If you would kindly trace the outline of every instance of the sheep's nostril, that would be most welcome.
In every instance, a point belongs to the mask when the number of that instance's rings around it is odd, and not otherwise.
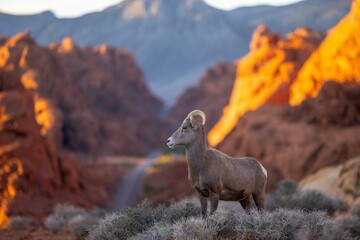
[[[170,139],[168,139],[167,142],[168,144],[170,141]]]

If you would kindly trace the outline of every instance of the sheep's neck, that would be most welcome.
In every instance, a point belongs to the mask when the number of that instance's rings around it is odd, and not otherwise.
[[[195,172],[199,172],[203,167],[204,162],[205,152],[207,148],[206,146],[205,137],[201,138],[200,138],[194,142],[194,143],[189,146],[186,147],[186,154],[188,162],[189,167],[193,169]]]

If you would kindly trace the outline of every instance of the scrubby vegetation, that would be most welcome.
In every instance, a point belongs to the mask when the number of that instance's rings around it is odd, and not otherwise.
[[[255,210],[247,214],[242,211],[237,211],[221,210],[215,214],[205,219],[201,218],[199,213],[201,209],[195,204],[188,201],[176,203],[167,208],[163,206],[151,207],[148,202],[144,202],[133,208],[125,208],[121,209],[116,213],[104,219],[90,231],[89,239],[93,240],[138,239],[177,239],[181,240],[204,239],[293,239],[353,239],[360,236],[358,231],[359,221],[359,216],[352,214],[341,220],[335,220],[325,212],[315,211],[292,210],[280,208],[270,211],[263,211],[259,212]]]
[[[300,210],[292,210],[280,208],[273,211],[263,211],[259,212],[255,210],[247,214],[242,211],[221,211],[211,216],[206,219],[202,219],[199,215],[199,209],[194,203],[184,202],[176,203],[167,208],[163,206],[151,207],[146,201],[133,208],[123,208],[116,213],[101,221],[99,225],[91,230],[89,239],[96,240],[102,239],[106,240],[125,239],[180,239],[184,240],[197,239],[290,239],[350,239],[354,237],[360,237],[358,230],[359,223],[359,217],[352,214],[341,220],[334,220],[325,212],[316,211],[312,212],[308,212]]]
[[[277,184],[277,188],[275,192],[266,195],[265,206],[267,210],[273,210],[278,208],[295,209],[301,209],[309,211],[324,211],[331,215],[338,211],[345,211],[348,207],[345,201],[341,199],[337,198],[331,198],[320,192],[315,190],[309,190],[303,191],[298,189],[296,181],[289,180],[282,180]]]
[[[100,219],[105,218],[105,211],[101,209],[95,208],[91,211],[87,211],[84,209],[77,207],[65,204],[58,204],[55,208],[53,213],[46,218],[44,222],[44,226],[50,231],[54,232],[54,233],[65,229],[69,229],[76,238],[82,238],[87,235],[90,229],[99,223]]]
[[[317,240],[360,239],[360,205],[350,207],[343,200],[329,197],[317,191],[303,191],[299,189],[296,182],[289,180],[280,181],[276,190],[266,196],[266,208],[262,211],[253,210],[246,214],[237,202],[221,203],[216,213],[204,219],[200,216],[200,208],[197,197],[174,203],[167,207],[163,205],[153,206],[147,201],[143,201],[135,207],[127,207],[119,209],[116,213],[109,215],[102,209],[94,209],[90,211],[70,205],[60,204],[54,208],[54,212],[45,219],[44,224],[47,230],[59,234],[71,232],[75,239],[104,240],[114,240],[123,239],[140,240],[144,239],[151,240],[173,239],[180,240],[213,240],[238,239],[242,240],[265,239],[294,239],[303,240],[312,239]],[[24,217],[11,217],[9,229],[14,230],[23,230],[29,226],[30,220]]]
[[[9,229],[12,230],[23,230],[27,228],[31,222],[29,218],[18,216],[13,216],[15,217],[11,217],[9,225]]]
[[[92,228],[88,238],[92,240],[101,240],[130,239],[134,240],[147,239],[153,240],[170,239],[188,240],[197,239],[245,239],[346,239],[360,239],[360,206],[354,207],[348,213],[336,218],[333,217],[335,212],[341,212],[348,209],[347,203],[339,199],[330,198],[317,191],[301,191],[297,186],[296,182],[289,180],[284,180],[278,184],[277,190],[267,196],[266,210],[258,212],[254,210],[247,214],[241,210],[239,204],[232,204],[219,208],[218,212],[205,219],[201,218],[198,203],[190,199],[173,204],[168,207],[162,206],[152,207],[147,200],[132,208],[123,208],[114,214],[102,220]]]

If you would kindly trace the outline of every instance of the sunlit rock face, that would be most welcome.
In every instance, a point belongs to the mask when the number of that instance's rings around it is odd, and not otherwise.
[[[233,63],[218,63],[207,70],[201,79],[200,82],[197,86],[189,88],[180,96],[175,105],[171,110],[167,117],[172,121],[182,122],[188,113],[195,109],[201,109],[205,113],[207,118],[206,125],[207,129],[212,128],[219,119],[222,113],[222,109],[228,104],[229,98],[234,84],[236,73],[236,65]]]
[[[254,157],[262,162],[268,171],[268,188],[272,189],[280,179],[289,178],[300,181],[304,176],[311,174],[324,167],[343,163],[360,154],[359,144],[360,140],[360,97],[360,86],[344,85],[334,82],[326,82],[316,98],[306,100],[297,106],[285,105],[269,105],[263,106],[256,110],[247,113],[239,120],[231,133],[218,145],[219,149],[232,156],[247,156]]]
[[[293,33],[289,33],[284,39],[281,39],[278,33],[273,33],[265,25],[261,25],[254,31],[252,40],[250,44],[250,52],[244,57],[238,61],[236,78],[229,103],[223,110],[223,114],[219,121],[209,133],[208,137],[210,145],[217,145],[234,127],[242,115],[249,111],[254,110],[265,104],[283,104],[288,102],[289,96],[289,89],[292,81],[305,61],[318,45],[323,38],[322,34],[312,30],[304,28],[298,28]]]
[[[157,116],[162,106],[161,101],[154,97],[145,84],[143,73],[137,65],[131,53],[123,50],[106,46],[78,48],[70,38],[66,38],[58,44],[52,44],[48,47],[41,47],[34,42],[29,33],[22,33],[9,38],[3,38],[0,42],[0,68],[21,74],[21,82],[25,88],[31,90],[35,95],[36,119],[41,126],[43,135],[51,135],[54,139],[57,146],[62,146],[73,151],[98,154],[107,153],[142,153],[152,148],[160,146],[167,137],[161,134],[166,127]]]
[[[316,51],[311,55],[299,72],[291,88],[290,104],[294,105],[298,104],[306,98],[316,96],[324,83],[326,81],[330,80],[342,83],[353,82],[360,82],[360,36],[359,32],[360,26],[360,0],[354,0],[349,14],[340,21],[334,28],[330,30],[327,36]]]
[[[107,193],[95,179],[89,179],[86,170],[79,174],[80,165],[76,164],[71,156],[60,152],[55,143],[53,135],[46,132],[51,130],[50,119],[46,119],[52,110],[50,105],[41,106],[42,111],[40,119],[44,126],[39,125],[36,106],[37,99],[34,93],[21,83],[21,75],[1,68],[0,73],[0,226],[5,226],[8,222],[7,214],[16,215],[23,215],[42,216],[46,213],[50,212],[55,202],[70,202],[89,207],[93,204],[100,204],[107,199]],[[94,186],[100,188],[95,190]]]

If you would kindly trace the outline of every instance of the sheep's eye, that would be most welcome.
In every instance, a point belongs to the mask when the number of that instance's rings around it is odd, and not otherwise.
[[[189,127],[185,126],[181,129],[184,131],[188,129],[187,128]]]

